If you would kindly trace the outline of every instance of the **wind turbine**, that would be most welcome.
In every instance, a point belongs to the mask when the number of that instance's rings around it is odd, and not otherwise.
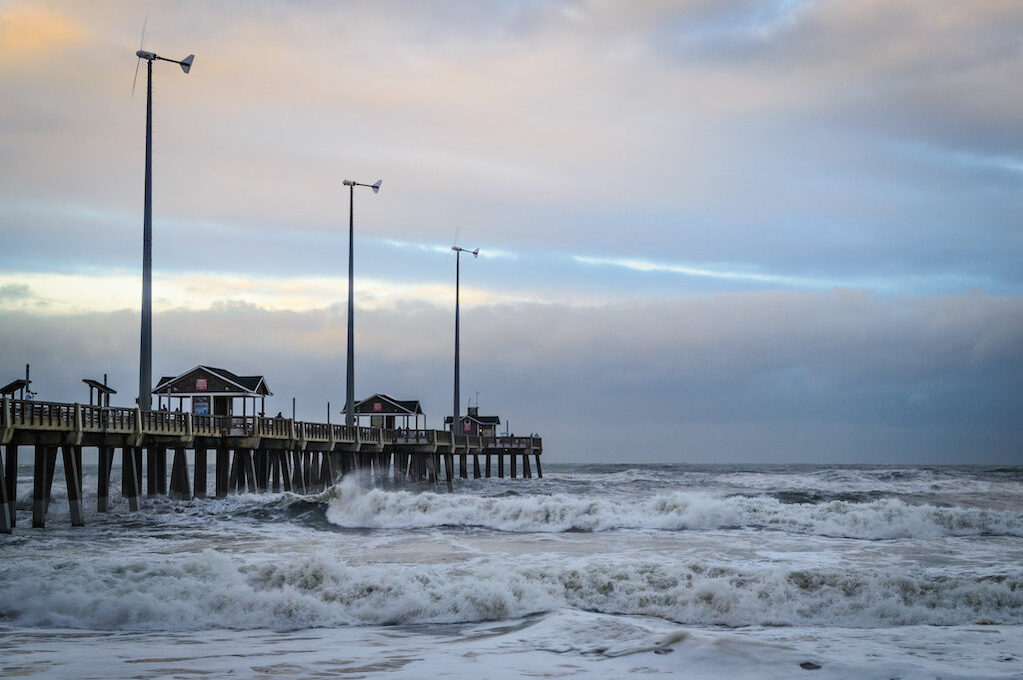
[[[152,77],[153,61],[158,60],[172,62],[180,65],[185,74],[189,73],[195,55],[190,55],[179,61],[162,57],[143,49],[147,17],[143,27],[139,50],[135,53],[138,58],[132,89],[133,94],[140,64],[144,58],[147,62],[147,105],[146,128],[145,190],[144,199],[143,290],[141,325],[140,371],[138,405],[143,410],[151,410],[152,368],[152,288],[151,283],[152,271]]]
[[[370,188],[374,194],[378,193],[382,185],[382,180],[378,180],[372,184],[366,184],[346,179],[342,183],[350,188],[350,212],[348,262],[348,296],[347,329],[346,382],[346,427],[354,427],[356,423],[355,415],[354,390],[354,281],[353,275],[354,252],[354,187],[359,186]]]
[[[460,284],[460,256],[462,252],[471,252],[474,258],[478,257],[479,247],[472,251],[453,245],[451,250],[456,252],[456,293],[455,326],[454,365],[454,396],[453,400],[452,435],[459,433],[462,428],[458,427],[460,423],[460,356],[459,319],[460,311],[459,306]]]

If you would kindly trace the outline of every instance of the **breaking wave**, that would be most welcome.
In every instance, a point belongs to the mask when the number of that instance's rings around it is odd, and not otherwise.
[[[835,501],[820,503],[795,503],[769,496],[718,495],[686,491],[658,493],[639,501],[560,495],[518,495],[486,496],[462,494],[415,493],[363,488],[355,484],[344,483],[336,487],[325,513],[328,521],[343,528],[414,529],[448,526],[480,527],[507,532],[531,532],[602,531],[621,529],[682,530],[759,529],[823,536],[865,539],[924,538],[978,535],[1023,536],[1023,514],[1015,511],[913,504],[892,497],[865,502]]]
[[[9,570],[0,581],[0,621],[25,626],[118,630],[293,629],[314,627],[469,622],[504,619],[568,608],[599,613],[654,616],[682,624],[739,626],[750,625],[827,625],[871,627],[911,624],[952,625],[976,623],[1023,624],[1023,583],[1019,574],[957,577],[878,571],[793,570],[781,567],[749,570],[668,560],[589,558],[572,563],[551,560],[512,565],[491,559],[453,565],[351,564],[325,553],[254,560],[209,550],[185,556],[154,555],[144,559],[72,558],[50,560],[30,570]]]

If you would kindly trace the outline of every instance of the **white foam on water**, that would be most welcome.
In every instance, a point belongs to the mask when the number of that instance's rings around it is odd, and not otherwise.
[[[606,531],[615,529],[706,530],[749,527],[805,534],[866,539],[933,538],[945,536],[991,535],[1023,536],[1023,515],[1020,511],[910,504],[898,499],[886,498],[868,502],[784,503],[770,496],[729,496],[693,491],[661,492],[642,499],[608,499],[597,496],[541,495],[488,496],[465,494],[416,493],[365,488],[355,483],[344,482],[338,486],[327,511],[328,521],[345,528],[411,529],[448,526],[472,526],[514,532]]]
[[[619,555],[578,557],[531,555],[509,562],[497,556],[465,558],[455,562],[381,563],[353,562],[325,551],[307,554],[254,555],[207,550],[192,555],[150,554],[127,558],[79,555],[6,562],[0,581],[0,621],[25,626],[113,630],[290,629],[316,627],[472,622],[507,619],[563,608],[592,612],[650,616],[691,625],[837,625],[857,627],[896,625],[958,625],[979,622],[1023,624],[1023,576],[1017,568],[983,576],[934,574],[918,569],[793,569],[786,565],[724,565],[706,561]]]
[[[614,679],[630,676],[683,677],[690,680],[729,679],[786,680],[802,677],[816,679],[989,680],[1018,677],[1023,653],[1023,627],[914,627],[875,630],[866,634],[835,628],[751,628],[735,631],[681,627],[654,619],[558,610],[542,617],[449,627],[367,628],[335,628],[287,632],[214,630],[201,633],[112,633],[0,628],[0,675],[28,675],[37,677],[114,678],[163,677],[272,677],[276,678],[339,677],[414,679],[441,677],[470,680],[532,677]]]

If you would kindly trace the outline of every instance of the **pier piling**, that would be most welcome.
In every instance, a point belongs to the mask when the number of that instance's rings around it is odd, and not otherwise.
[[[197,446],[194,450],[193,493],[193,498],[202,499],[206,498],[207,492],[207,449],[203,446]]]
[[[63,445],[61,448],[71,521],[72,526],[84,526],[84,520],[82,500],[81,446]]]
[[[17,478],[18,454],[18,445],[9,442],[6,447],[6,457],[4,463],[6,475],[6,497],[9,510],[10,525],[13,529],[16,525]]]
[[[0,465],[0,533],[11,533],[12,529],[12,520],[8,498],[8,488],[6,480],[5,469],[5,465]],[[8,446],[7,456],[10,456],[10,446]],[[2,452],[2,447],[0,447],[0,452]]]
[[[224,498],[228,495],[230,487],[230,452],[225,443],[219,443],[216,449],[215,480],[215,494],[216,498]]]
[[[102,513],[107,512],[110,481],[114,451],[112,447],[102,446],[97,449],[97,462],[98,466],[97,485],[97,512]]]
[[[46,486],[48,449],[45,445],[37,444],[34,449],[32,524],[33,528],[45,528],[46,500]]]
[[[138,498],[141,492],[141,449],[137,447],[125,446],[122,450],[122,495],[127,499],[130,511],[137,511],[139,507]]]
[[[43,516],[48,512],[56,464],[57,450],[57,446],[45,446],[45,486],[43,492],[44,503],[43,504]]]

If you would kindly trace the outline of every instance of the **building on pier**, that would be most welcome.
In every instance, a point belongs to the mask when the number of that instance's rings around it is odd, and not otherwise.
[[[240,376],[221,368],[199,365],[175,377],[162,377],[153,390],[153,395],[157,397],[157,409],[176,410],[201,415],[243,416],[254,415],[265,415],[265,398],[272,395],[263,376]],[[178,404],[174,409],[175,398]]]
[[[478,407],[469,406],[467,410],[467,414],[461,418],[462,434],[466,434],[477,435],[487,437],[493,437],[497,435],[497,427],[501,424],[501,420],[499,416],[480,416],[478,412]],[[453,419],[449,416],[445,418],[445,425],[449,430]]]
[[[378,393],[355,403],[356,425],[389,429],[406,428],[421,429],[419,420],[422,415],[425,424],[425,416],[419,400],[403,400],[395,399],[387,395]],[[346,404],[342,414],[348,410]]]

